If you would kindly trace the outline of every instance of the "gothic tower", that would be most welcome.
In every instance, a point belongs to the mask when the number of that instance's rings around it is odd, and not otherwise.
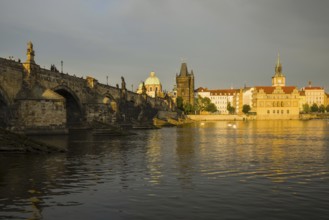
[[[280,62],[280,57],[278,52],[277,64],[276,62],[275,70],[275,74],[272,78],[272,86],[275,87],[281,86],[285,86],[285,77],[282,72],[282,64]]]
[[[177,95],[177,97],[182,97],[184,105],[185,104],[189,104],[193,106],[194,104],[194,76],[193,69],[190,74],[187,69],[187,65],[186,63],[182,63],[181,66],[180,75],[176,74]]]

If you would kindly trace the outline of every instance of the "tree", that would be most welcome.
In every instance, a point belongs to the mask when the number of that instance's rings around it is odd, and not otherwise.
[[[192,105],[188,103],[189,104],[185,104],[184,107],[184,113],[187,114],[188,114],[194,111],[194,106],[192,106]]]
[[[303,104],[303,112],[305,113],[309,113],[310,111],[310,107],[308,103],[304,103],[306,104]]]
[[[184,111],[183,100],[183,98],[181,97],[177,97],[176,102],[176,104],[177,108],[183,111]]]
[[[243,104],[242,112],[246,114],[251,110],[251,109],[250,105],[245,104],[244,106]]]
[[[208,103],[210,104],[206,107],[206,111],[211,112],[213,113],[217,111],[217,108],[215,104],[213,103]]]
[[[185,104],[184,105],[183,98],[181,97],[177,97],[176,102],[176,104],[177,108],[184,112],[186,114],[193,112],[195,110],[194,106],[193,106],[190,104],[189,103]]]
[[[315,102],[311,107],[311,109],[310,107],[311,112],[318,112],[319,108],[317,104]]]
[[[216,112],[217,110],[217,108],[215,104],[211,102],[211,100],[207,97],[202,97],[199,95],[195,103],[196,103],[195,109],[201,111]]]
[[[227,109],[230,114],[234,114],[235,112],[235,108],[231,106],[231,104],[232,103],[228,102],[227,107]]]
[[[327,105],[326,108],[326,112],[329,112],[329,105]]]
[[[325,107],[322,103],[319,107],[318,112],[323,113],[325,112]]]

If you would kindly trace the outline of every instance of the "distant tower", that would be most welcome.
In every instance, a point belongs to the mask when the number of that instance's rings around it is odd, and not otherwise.
[[[285,80],[286,82],[285,77],[282,72],[282,64],[280,62],[280,56],[278,52],[277,64],[276,62],[275,70],[275,74],[272,78],[272,86],[274,87],[281,86],[285,86]]]
[[[185,104],[191,104],[193,107],[194,103],[194,74],[192,69],[190,74],[188,71],[187,65],[185,62],[181,64],[181,68],[180,73],[179,75],[176,75],[177,95],[177,97],[182,97],[184,105]]]
[[[27,50],[26,54],[27,56],[27,60],[23,64],[24,68],[28,75],[29,76],[34,66],[36,66],[35,60],[34,59],[35,53],[33,49],[33,45],[31,41],[30,40],[27,44]]]

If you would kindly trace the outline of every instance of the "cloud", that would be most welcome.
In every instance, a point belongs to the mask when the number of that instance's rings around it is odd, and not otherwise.
[[[33,40],[36,50],[36,61],[45,66],[64,60],[65,69],[74,75],[93,75],[104,82],[107,74],[114,81],[120,82],[120,76],[124,75],[128,83],[137,84],[148,77],[150,71],[155,71],[167,90],[172,88],[182,57],[187,58],[189,68],[195,71],[197,85],[211,88],[236,87],[241,86],[246,82],[250,85],[270,84],[277,51],[280,50],[288,82],[301,86],[310,79],[310,71],[319,82],[327,81],[323,77],[328,61],[329,17],[326,11],[329,2],[318,0],[316,3],[304,0],[249,0],[224,0],[220,1],[204,0],[169,0],[165,1],[143,0],[107,1],[103,0],[93,1],[62,0],[56,1],[33,0],[27,1],[17,1],[3,0],[0,4],[0,23],[1,33],[0,56],[19,55],[24,55],[26,41]]]

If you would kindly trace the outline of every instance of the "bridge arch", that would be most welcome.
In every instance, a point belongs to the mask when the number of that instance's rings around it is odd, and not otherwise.
[[[118,105],[116,100],[111,94],[107,92],[108,93],[103,94],[103,104],[105,104],[110,105],[112,110],[115,112],[119,111],[118,110],[118,106],[116,105]]]
[[[2,88],[0,85],[0,127],[4,128],[5,126],[6,128],[10,120],[11,116],[10,106],[10,102],[7,94]]]
[[[79,98],[78,97],[69,87],[65,86],[58,86],[53,89],[53,91],[54,91],[65,98],[66,102],[66,113],[67,123],[68,127],[72,127],[77,126],[81,124],[83,120],[83,113],[81,103]]]

